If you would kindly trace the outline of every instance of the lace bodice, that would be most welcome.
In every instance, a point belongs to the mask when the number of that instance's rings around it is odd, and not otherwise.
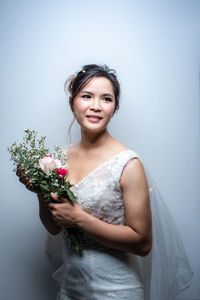
[[[71,189],[77,198],[77,202],[81,208],[99,219],[111,224],[124,225],[126,221],[125,219],[123,199],[122,191],[120,185],[120,181],[121,175],[125,165],[130,159],[138,156],[134,151],[130,150],[125,150],[115,155],[105,162],[96,168],[85,177],[72,187]],[[79,239],[79,242],[85,245],[92,245],[97,243],[91,240],[86,233],[80,232],[77,228],[75,231]],[[70,165],[68,165],[69,169],[70,171]],[[66,235],[66,229],[65,232]]]
[[[133,157],[137,157],[137,154],[130,150],[126,150],[119,153],[95,169],[71,188],[73,192],[77,197],[80,207],[93,215],[98,218],[106,222],[114,224],[124,224],[125,222],[124,207],[123,202],[122,191],[120,186],[120,182],[121,174],[125,164],[129,159]]]

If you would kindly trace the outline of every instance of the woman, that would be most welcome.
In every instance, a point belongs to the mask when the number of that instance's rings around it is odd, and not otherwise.
[[[182,283],[177,285],[169,291],[168,278],[163,278],[167,288],[155,288],[152,274],[156,276],[151,269],[155,252],[151,251],[152,245],[152,215],[151,210],[155,202],[150,202],[149,185],[143,165],[137,154],[112,137],[107,130],[107,126],[119,106],[120,87],[114,71],[109,69],[106,65],[85,65],[81,71],[67,80],[70,97],[70,107],[81,128],[81,139],[78,144],[67,147],[66,158],[69,169],[68,179],[73,186],[72,190],[77,198],[77,203],[73,204],[66,199],[60,199],[56,194],[51,193],[52,199],[59,203],[44,204],[43,199],[39,196],[41,221],[49,232],[54,235],[58,234],[62,230],[64,242],[65,262],[55,275],[60,282],[60,290],[56,299],[63,300],[72,299],[99,300],[116,299],[136,300],[151,299],[156,300],[171,299],[171,295],[175,295],[178,288],[185,287],[191,276],[189,266],[180,239],[175,238],[174,248],[182,248],[182,258],[186,262],[184,266],[188,276]],[[77,251],[68,237],[69,232],[75,233],[81,249]],[[154,245],[159,234],[153,230]],[[25,178],[19,179],[29,187],[29,181]],[[175,226],[172,221],[167,227],[171,227],[174,234]],[[161,213],[157,207],[157,222]],[[162,277],[161,273],[157,269],[157,274]],[[165,253],[170,257],[169,251]]]

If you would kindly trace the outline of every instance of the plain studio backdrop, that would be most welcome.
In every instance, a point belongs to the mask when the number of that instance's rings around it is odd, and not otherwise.
[[[67,129],[72,119],[67,98],[63,90],[63,83],[69,75],[79,71],[84,64],[106,64],[117,71],[122,90],[120,110],[114,117],[109,126],[111,134],[140,155],[146,163],[179,227],[194,275],[190,288],[181,293],[177,299],[200,299],[200,263],[199,256],[200,250],[199,227],[200,200],[200,179],[200,119],[199,96],[200,42],[200,0],[138,1],[120,0],[86,1],[53,0],[19,1],[0,1],[1,7],[1,119],[1,213],[0,222],[1,233],[0,242],[1,272],[0,276],[1,284],[0,291],[2,300],[55,300],[56,284],[51,277],[55,267],[50,264],[44,250],[46,231],[39,220],[38,211],[38,203],[35,195],[25,189],[13,172],[7,148],[13,141],[20,141],[24,135],[23,130],[28,128],[37,130],[40,135],[47,135],[47,144],[51,146],[59,144],[65,146],[69,141],[67,137]],[[76,142],[80,136],[77,124],[72,128],[72,143]]]

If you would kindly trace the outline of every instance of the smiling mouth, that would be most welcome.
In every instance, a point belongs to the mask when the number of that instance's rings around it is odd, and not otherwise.
[[[94,120],[100,120],[103,118],[99,116],[90,115],[85,116],[89,119]]]

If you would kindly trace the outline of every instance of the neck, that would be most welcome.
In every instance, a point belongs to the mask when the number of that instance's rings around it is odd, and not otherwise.
[[[111,140],[112,138],[110,134],[108,132],[106,128],[104,131],[98,133],[94,133],[92,134],[87,132],[82,129],[81,132],[81,138],[80,145],[82,148],[89,149],[94,149],[98,147],[105,146],[105,144]]]

